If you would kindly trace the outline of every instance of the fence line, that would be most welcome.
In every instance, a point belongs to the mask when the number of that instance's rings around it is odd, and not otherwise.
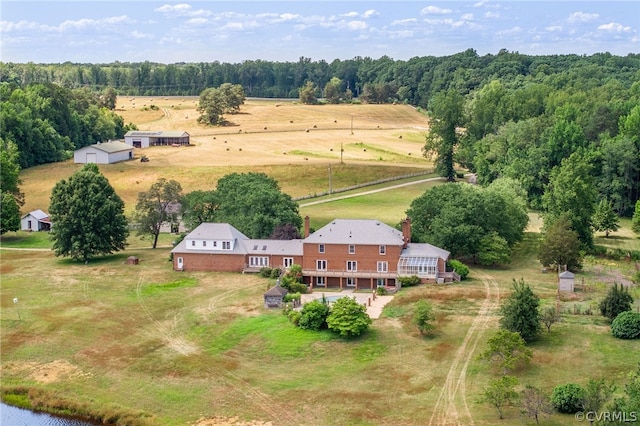
[[[299,201],[311,199],[320,197],[349,191],[379,184],[394,181],[431,174],[433,173],[433,170],[428,170],[430,171],[419,172],[386,178],[383,178],[375,181],[358,184],[343,188],[335,189],[330,191],[326,191],[293,198],[293,201]]]

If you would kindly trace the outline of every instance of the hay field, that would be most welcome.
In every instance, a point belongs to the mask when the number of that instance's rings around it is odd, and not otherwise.
[[[333,189],[390,177],[431,169],[433,165],[422,157],[421,151],[428,128],[427,118],[414,108],[406,105],[303,105],[292,101],[248,100],[238,114],[225,115],[230,125],[213,127],[197,124],[197,97],[129,98],[118,99],[116,111],[128,123],[135,123],[140,130],[185,130],[191,135],[192,147],[154,147],[134,150],[136,160],[98,167],[125,202],[128,213],[133,210],[138,192],[146,190],[159,178],[174,179],[181,183],[184,192],[213,189],[218,178],[232,172],[263,172],[276,179],[283,190],[294,197],[327,191],[328,165],[332,165]],[[57,181],[68,177],[83,166],[69,160],[60,163],[48,164],[26,169],[21,173],[22,189],[26,196],[23,212],[39,208],[44,210],[48,208],[51,190]],[[143,154],[151,160],[147,164],[137,161]]]

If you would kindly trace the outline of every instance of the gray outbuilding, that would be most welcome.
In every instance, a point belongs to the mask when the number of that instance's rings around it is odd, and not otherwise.
[[[74,151],[74,162],[82,164],[88,163],[105,164],[110,164],[133,159],[133,147],[122,142],[116,141],[99,143],[78,149],[79,150]]]

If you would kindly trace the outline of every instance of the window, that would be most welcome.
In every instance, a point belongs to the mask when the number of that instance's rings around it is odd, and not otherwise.
[[[250,256],[249,261],[249,265],[252,267],[264,267],[269,266],[269,258],[265,256]]]
[[[287,257],[283,258],[283,266],[286,268],[290,268],[293,264],[293,258],[290,258]]]
[[[319,244],[318,247],[319,253],[325,253],[325,245],[323,244]]]
[[[346,283],[347,287],[355,287],[356,283],[355,282],[355,278],[350,277],[349,279],[348,277]]]
[[[379,279],[376,279],[376,283],[377,287],[384,287],[385,285],[385,279],[381,278],[377,278]]]
[[[321,271],[325,271],[327,268],[327,261],[325,260],[317,260],[317,270]]]
[[[230,250],[231,249],[230,244],[230,242],[228,241],[223,241],[222,244],[222,249],[226,250]]]
[[[207,246],[207,242],[205,241],[204,240],[202,246],[205,247]]]
[[[386,246],[384,245],[380,245],[379,248],[379,254],[381,255],[385,255],[386,253]]]
[[[217,247],[217,241],[213,241],[213,247]]]
[[[348,253],[351,254],[355,254],[355,245],[349,245],[348,248]]]
[[[357,271],[357,261],[347,261],[347,271],[353,271],[353,272]]]
[[[316,285],[319,286],[325,286],[325,277],[319,276],[317,277],[316,278]]]
[[[195,247],[196,243],[194,239],[192,242],[191,240],[191,246]]]
[[[388,272],[388,262],[386,261],[378,261],[377,264],[377,272]]]

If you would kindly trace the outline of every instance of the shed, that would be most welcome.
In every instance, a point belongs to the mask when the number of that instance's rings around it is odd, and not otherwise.
[[[39,209],[30,212],[25,215],[21,217],[21,230],[26,231],[50,231],[51,227],[51,222],[48,214],[43,211]]]
[[[265,308],[280,308],[283,303],[283,299],[286,294],[288,294],[288,290],[278,284],[264,293],[264,304]]]
[[[136,148],[146,148],[152,146],[167,146],[165,145],[177,146],[190,145],[190,136],[188,132],[184,131],[147,131],[131,130],[124,135],[125,143],[130,146]]]
[[[133,147],[122,142],[116,141],[99,143],[78,149],[79,150],[74,151],[74,162],[83,164],[86,163],[110,164],[133,159]]]
[[[562,292],[574,292],[574,287],[575,275],[569,271],[564,271],[559,274],[558,289]]]

